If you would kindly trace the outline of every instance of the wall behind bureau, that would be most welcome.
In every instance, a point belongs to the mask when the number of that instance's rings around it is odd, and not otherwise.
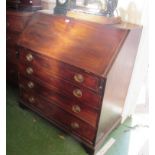
[[[146,0],[119,0],[118,6],[118,10],[120,17],[121,15],[122,20],[135,24],[138,24],[143,26],[143,29],[139,47],[138,52],[136,59],[132,76],[125,105],[124,107],[123,116],[123,121],[129,116],[133,114],[135,109],[138,97],[139,94],[142,87],[145,83],[147,83],[148,62],[148,37],[148,1]]]

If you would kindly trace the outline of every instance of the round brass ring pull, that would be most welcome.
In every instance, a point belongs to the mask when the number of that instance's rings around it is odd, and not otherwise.
[[[32,74],[33,73],[33,69],[30,67],[29,66],[26,70],[26,71],[28,74]]]
[[[84,79],[83,75],[79,74],[75,74],[74,76],[74,80],[79,83],[81,83],[85,80]]]
[[[78,123],[76,122],[72,122],[71,124],[71,128],[76,129],[78,129],[80,127]]]
[[[28,99],[30,103],[34,103],[35,101],[34,97],[31,97]]]
[[[76,89],[74,90],[73,91],[73,95],[78,98],[82,97],[82,91],[80,89]]]
[[[28,85],[29,88],[34,88],[34,83],[30,81],[29,81],[27,85]]]
[[[27,61],[29,61],[29,62],[33,60],[33,58],[32,54],[27,54],[26,57]]]
[[[77,113],[81,112],[81,108],[77,105],[73,105],[72,107],[72,111],[76,113]]]

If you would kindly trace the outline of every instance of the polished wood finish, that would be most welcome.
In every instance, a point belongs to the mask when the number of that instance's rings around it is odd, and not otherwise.
[[[53,122],[55,122],[64,128],[68,129],[71,133],[73,133],[89,143],[92,144],[92,141],[93,143],[95,137],[96,129],[91,126],[85,122],[70,114],[61,109],[51,102],[46,101],[43,99],[37,96],[33,96],[27,92],[23,90],[21,94],[22,100],[22,102],[26,103],[26,105],[33,109],[35,109],[37,112],[42,114]]]
[[[18,53],[17,44],[18,38],[20,34],[23,30],[27,24],[29,19],[30,19],[33,13],[31,12],[21,12],[13,10],[7,10],[6,15],[7,20],[6,23],[7,28],[6,39],[6,71],[7,81],[16,86],[18,85]]]
[[[80,21],[70,18],[61,16],[57,17],[57,16],[46,15],[46,16],[42,13],[37,13],[33,18],[29,24],[29,30],[25,29],[22,34],[23,36],[20,40],[20,45],[27,48],[35,51],[41,54],[48,56],[49,58],[53,58],[57,60],[62,61],[68,64],[68,63],[79,68],[81,68],[89,72],[93,73],[97,75],[103,75],[104,77],[108,65],[110,68],[111,63],[118,52],[121,46],[129,32],[129,29],[120,29],[99,24],[91,23],[84,21]]]
[[[29,18],[32,14],[33,13],[27,12],[7,11],[7,25],[6,23],[8,31],[10,31],[19,32],[19,33],[23,30],[26,25]]]
[[[34,68],[35,72],[34,73],[33,72],[34,76],[43,78],[48,82],[47,80],[49,77],[50,76],[45,76],[45,74],[52,75],[60,77],[65,80],[70,81],[76,85],[79,86],[83,86],[93,90],[93,91],[97,92],[101,92],[103,88],[101,87],[101,83],[105,82],[104,81],[104,79],[100,79],[99,77],[95,75],[78,68],[74,67],[71,66],[67,64],[56,60],[57,59],[52,59],[43,55],[43,57],[41,54],[41,56],[35,52],[32,51],[25,48],[19,49],[23,51],[20,55],[20,63],[24,64],[19,67],[23,67],[23,69],[26,69],[26,67],[31,66]],[[79,75],[80,75],[83,77],[83,81],[81,82],[78,81],[74,78]],[[31,61],[27,60],[27,55],[31,55],[31,57],[33,57]],[[43,71],[44,73],[41,72]]]
[[[52,87],[56,87],[57,90],[62,92],[63,94],[71,96],[72,98],[81,101],[79,102],[84,102],[89,105],[91,99],[92,103],[91,106],[94,107],[98,108],[100,107],[101,97],[100,95],[95,93],[90,90],[83,87],[79,87],[72,85],[71,84],[71,83],[61,79],[62,78],[57,78],[53,76],[52,79],[49,73],[48,75],[45,71],[39,70],[37,71],[35,68],[31,67],[31,68],[23,66],[22,68],[20,65],[19,70],[22,71],[26,71],[23,74],[26,76],[28,76],[37,80],[43,80],[49,83],[52,83],[51,88],[51,89],[55,89]],[[34,72],[30,74],[28,71],[28,69],[32,69],[33,71]],[[42,74],[37,74],[39,72]]]
[[[60,90],[55,89],[51,89],[51,87],[46,83],[41,83],[41,81],[37,81],[36,79],[32,78],[28,78],[22,75],[21,74],[19,84],[20,88],[24,89],[27,91],[32,93],[33,94],[40,94],[40,96],[44,96],[44,98],[45,98],[54,104],[58,105],[61,108],[78,117],[83,120],[84,120],[91,125],[91,126],[96,127],[97,117],[98,116],[97,112],[98,112],[96,109],[92,108],[92,105],[88,105],[84,102],[80,102],[74,99],[71,95],[67,95],[63,94]],[[75,111],[75,105],[79,107],[80,109],[80,111]],[[33,87],[32,88],[32,84],[30,88],[30,82],[33,83]]]
[[[105,25],[92,22],[84,21],[66,17],[47,14],[37,12],[33,17],[21,35],[18,43],[19,47],[19,59],[20,63],[19,68],[20,94],[20,103],[28,107],[76,138],[83,144],[84,144],[92,155],[100,148],[106,137],[121,121],[121,115],[124,105],[138,47],[142,28],[139,26],[123,23],[115,25]]]

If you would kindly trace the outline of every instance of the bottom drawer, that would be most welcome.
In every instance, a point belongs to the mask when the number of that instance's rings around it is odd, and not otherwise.
[[[20,96],[21,102],[25,104],[33,110],[36,111],[49,120],[53,122],[53,121],[64,129],[73,134],[77,136],[81,139],[92,144],[94,140],[96,132],[96,129],[91,126],[83,121],[68,113],[64,111],[55,105],[51,103],[49,103],[40,97],[31,95],[31,94],[23,90],[22,89]]]

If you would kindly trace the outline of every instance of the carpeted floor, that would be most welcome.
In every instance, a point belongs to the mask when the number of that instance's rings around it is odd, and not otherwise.
[[[7,111],[7,136],[6,134],[7,142],[7,155],[87,155],[84,149],[80,144],[80,143],[71,137],[65,134],[61,131],[43,119],[38,116],[34,113],[28,110],[21,109],[18,105],[18,94],[17,90],[7,85],[7,103],[6,107]],[[131,130],[130,124],[132,123],[130,119],[125,122],[125,123],[121,125],[114,131],[110,134],[106,141],[112,137],[117,140],[108,151],[105,155],[128,155],[129,149],[129,145]]]

